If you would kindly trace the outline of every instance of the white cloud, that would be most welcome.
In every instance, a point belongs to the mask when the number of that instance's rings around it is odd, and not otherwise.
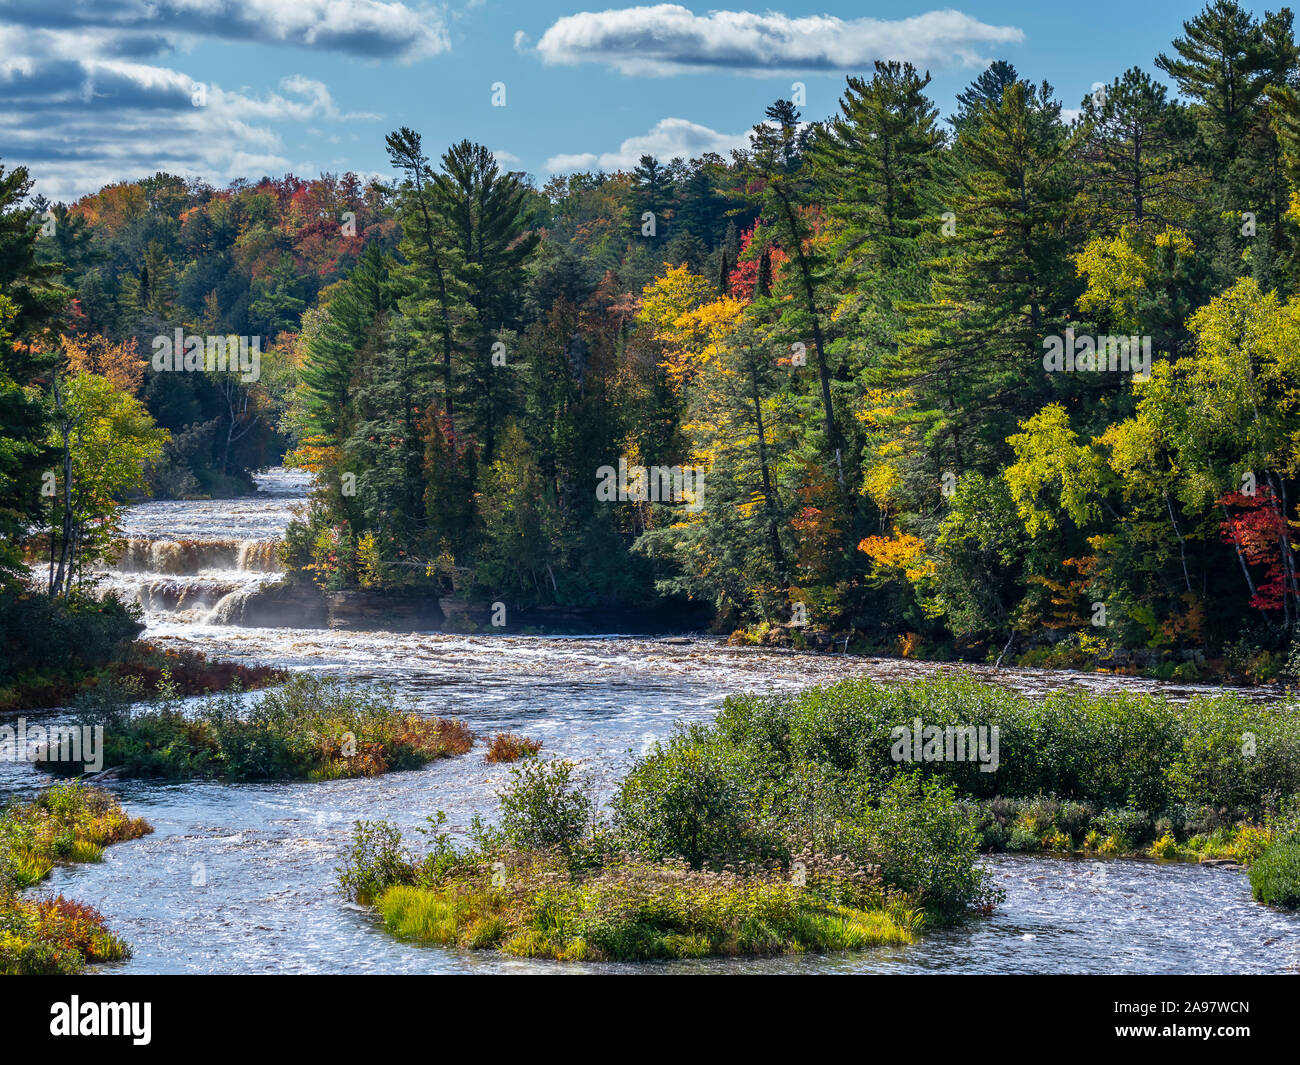
[[[776,12],[712,11],[702,17],[677,4],[659,4],[576,14],[559,18],[540,38],[536,50],[548,64],[604,63],[626,74],[661,76],[694,71],[726,71],[751,75],[859,71],[869,68],[875,60],[908,60],[923,68],[984,65],[986,46],[1022,43],[1025,34],[1018,27],[989,25],[951,8],[895,20],[825,16],[791,17]]]
[[[192,37],[286,45],[408,62],[448,51],[450,46],[442,14],[433,8],[383,0],[62,0],[52,12],[49,0],[8,0],[0,14],[3,22],[59,32],[96,31],[110,35],[115,49],[138,58],[176,45],[179,38]]]
[[[85,60],[69,69],[68,60],[52,59],[12,65],[21,73],[0,73],[0,143],[4,143],[6,165],[27,164],[36,178],[37,190],[53,199],[70,200],[112,182],[143,177],[162,170],[182,175],[218,180],[280,171],[290,164],[281,153],[280,135],[263,123],[280,120],[344,119],[324,84],[296,75],[281,80],[280,91],[258,96],[227,90],[217,84],[203,85],[202,106],[194,106],[196,82],[185,74],[162,67],[110,60]]]
[[[616,151],[563,154],[553,156],[545,162],[546,171],[553,173],[564,173],[597,170],[613,171],[630,169],[636,165],[641,155],[649,154],[664,162],[677,157],[688,159],[712,152],[725,156],[733,149],[748,147],[750,140],[750,131],[736,134],[721,133],[681,118],[661,119],[649,133],[625,139]]]
[[[45,25],[35,24],[33,0],[16,0],[0,8],[0,141],[6,166],[27,165],[41,194],[68,201],[111,182],[139,178],[161,170],[217,181],[281,171],[289,166],[275,123],[336,122],[380,117],[342,111],[323,82],[294,73],[281,77],[275,90],[259,92],[230,88],[151,60],[191,37],[145,38],[134,29],[144,5],[140,0],[105,0],[95,6],[75,0]],[[364,0],[161,0],[149,0],[160,14],[155,31],[203,30],[220,37],[218,21],[266,16],[258,38],[328,48],[327,36],[349,26],[360,26],[362,37],[351,50],[382,47],[396,59],[418,54],[423,47],[405,5]],[[308,15],[320,16],[316,24],[304,27]],[[221,64],[209,68],[220,79]]]

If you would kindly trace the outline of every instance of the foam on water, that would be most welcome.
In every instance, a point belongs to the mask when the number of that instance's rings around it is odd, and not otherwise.
[[[354,819],[394,820],[412,840],[428,815],[443,809],[453,830],[463,834],[475,814],[491,818],[510,767],[486,765],[481,747],[416,771],[357,780],[249,785],[131,782],[115,785],[128,809],[156,825],[155,835],[107,848],[103,863],[56,869],[48,887],[99,907],[136,953],[118,968],[136,972],[450,972],[552,970],[557,964],[402,944],[383,932],[371,914],[341,900],[333,886]],[[268,575],[252,566],[177,574],[146,570],[113,573],[109,581],[136,581],[148,597],[147,638],[165,645],[194,647],[217,656],[366,682],[390,682],[427,713],[462,717],[479,736],[509,729],[544,741],[543,754],[573,759],[605,797],[634,758],[670,734],[676,722],[711,719],[727,694],[741,690],[791,690],[852,676],[903,680],[958,670],[958,666],[729,647],[716,637],[696,636],[684,644],[643,637],[540,637],[235,628],[216,624],[207,600],[241,593]],[[1300,970],[1300,919],[1255,905],[1241,873],[1134,861],[1083,861],[1007,856],[989,860],[1007,899],[993,917],[928,935],[915,946],[835,956],[674,963],[656,968],[693,971],[1050,972],[1275,972]],[[263,494],[247,501],[144,505],[128,514],[128,535],[144,540],[225,544],[273,541],[305,494],[306,478],[281,472],[262,477]],[[1090,674],[961,667],[961,671],[1034,693],[1075,683],[1099,689],[1158,689],[1181,698],[1209,689]],[[15,791],[32,791],[46,779],[25,764],[0,763],[0,783]],[[570,966],[627,972],[642,966]]]

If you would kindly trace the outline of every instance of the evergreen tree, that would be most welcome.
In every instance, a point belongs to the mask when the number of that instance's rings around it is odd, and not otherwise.
[[[1181,94],[1195,102],[1194,112],[1209,151],[1221,162],[1231,161],[1240,150],[1256,106],[1265,92],[1276,63],[1260,25],[1233,0],[1214,0],[1192,19],[1183,23],[1185,36],[1174,40],[1175,58],[1161,52],[1155,65],[1173,78]]]
[[[462,326],[462,390],[473,430],[481,443],[483,460],[490,463],[495,455],[498,431],[513,407],[514,395],[509,360],[509,346],[520,320],[525,264],[537,245],[539,236],[528,229],[528,191],[517,174],[501,172],[490,150],[463,140],[446,151],[434,181],[437,215],[447,227],[442,239],[453,249],[459,287],[469,308]]]
[[[958,111],[948,119],[957,133],[961,133],[974,124],[978,123],[984,111],[999,105],[1003,92],[1007,87],[1020,81],[1013,65],[1003,60],[996,60],[965,89],[957,95]]]
[[[1065,170],[1068,136],[1059,120],[1060,108],[1046,85],[1035,88],[1016,82],[1005,89],[1000,104],[984,113],[980,122],[962,133],[955,148],[969,165],[954,199],[954,228],[948,252],[934,262],[932,300],[913,308],[907,347],[885,382],[908,388],[932,422],[926,442],[932,457],[941,456],[944,470],[993,470],[1005,456],[1005,441],[1021,412],[1038,408],[1055,387],[1043,366],[1044,338],[1065,328],[1078,286],[1068,252],[1065,224],[1073,193]]]
[[[22,571],[18,540],[40,519],[45,501],[41,493],[43,475],[55,467],[46,439],[47,414],[39,394],[33,388],[57,363],[54,334],[72,293],[60,284],[62,266],[55,262],[40,263],[37,250],[43,220],[33,205],[24,205],[32,185],[25,167],[7,170],[0,165],[0,426],[4,427],[0,436],[0,581],[9,584],[19,579]]]
[[[767,121],[754,127],[751,148],[737,155],[738,168],[747,186],[758,198],[761,217],[771,220],[767,239],[777,241],[790,257],[789,288],[792,301],[784,310],[785,342],[805,344],[810,339],[818,381],[818,396],[823,433],[821,448],[827,468],[843,492],[847,485],[843,436],[836,419],[826,329],[829,296],[827,280],[829,265],[823,246],[813,247],[813,221],[807,209],[811,198],[811,168],[803,166],[810,135],[800,122],[800,115],[789,100],[779,99],[766,109]],[[761,280],[765,271],[760,269],[760,289],[765,288]]]
[[[455,395],[455,355],[469,313],[463,277],[464,264],[450,223],[442,213],[442,199],[419,135],[404,126],[385,138],[391,164],[405,176],[398,194],[398,215],[402,228],[401,252],[406,264],[400,272],[405,283],[404,309],[434,341],[442,363],[442,383],[441,406],[450,432],[456,432]]]
[[[1083,169],[1082,205],[1090,231],[1113,234],[1127,224],[1139,231],[1152,227],[1159,229],[1186,221],[1200,195],[1200,179],[1193,169],[1191,124],[1182,107],[1167,100],[1166,88],[1138,68],[1132,68],[1096,93],[1084,97],[1078,148]]]

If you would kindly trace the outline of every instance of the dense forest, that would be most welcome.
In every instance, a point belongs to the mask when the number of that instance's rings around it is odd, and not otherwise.
[[[803,630],[841,635],[870,650],[1059,664],[1156,662],[1165,675],[1193,676],[1207,658],[1246,678],[1287,675],[1300,612],[1300,578],[1292,537],[1300,491],[1300,55],[1289,9],[1259,18],[1220,0],[1189,21],[1151,68],[1118,72],[1067,112],[1053,89],[999,61],[977,76],[944,121],[922,70],[889,61],[846,81],[837,113],[816,122],[784,98],[757,115],[747,150],[689,160],[643,157],[631,172],[569,174],[539,185],[466,140],[433,159],[418,133],[402,127],[386,139],[395,180],[266,178],[221,189],[168,175],[110,186],[69,206],[32,199],[26,170],[0,171],[0,497],[9,595],[28,595],[22,542],[35,528],[49,560],[48,594],[70,596],[90,565],[112,552],[113,505],[132,495],[232,494],[251,489],[250,471],[282,460],[318,475],[310,512],[290,529],[284,553],[293,577],[329,588],[417,592],[526,606],[636,610],[671,601],[707,604],[719,629],[800,641]],[[180,329],[184,335],[259,338],[258,374],[157,370],[157,343]],[[115,464],[88,458],[95,430],[124,445]]]

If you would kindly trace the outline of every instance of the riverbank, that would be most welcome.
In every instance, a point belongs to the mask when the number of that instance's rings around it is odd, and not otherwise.
[[[134,641],[119,659],[87,667],[66,667],[27,673],[11,679],[0,688],[0,713],[67,706],[75,702],[79,696],[107,685],[118,685],[137,692],[143,697],[155,696],[168,686],[178,695],[191,696],[222,692],[235,688],[246,691],[260,689],[286,680],[285,672],[268,666],[249,665],[212,658],[197,650],[161,648],[147,641]]]
[[[928,640],[914,632],[900,634],[888,640],[874,639],[857,630],[832,630],[815,627],[763,622],[734,630],[727,639],[731,645],[774,648],[864,656],[899,657],[912,661],[975,664],[990,664],[1023,669],[1066,670],[1176,682],[1214,684],[1226,686],[1293,685],[1299,678],[1295,670],[1300,661],[1293,654],[1255,644],[1244,638],[1212,655],[1197,647],[1132,648],[1113,643],[1104,636],[1089,632],[1062,633],[1045,631],[1034,637],[1009,640],[1005,647],[975,646],[960,648],[952,643]]]
[[[339,884],[349,899],[374,907],[389,932],[404,939],[564,961],[634,960],[849,950],[910,943],[926,924],[952,924],[992,912],[1003,897],[975,859],[980,850],[1095,857],[1140,854],[1164,861],[1198,859],[1222,868],[1252,865],[1251,889],[1260,903],[1293,908],[1300,900],[1300,707],[1290,703],[1265,708],[1228,695],[1178,706],[1158,697],[1060,692],[1039,700],[969,681],[936,680],[901,686],[852,681],[791,695],[733,695],[713,723],[682,728],[637,760],[616,788],[605,816],[570,762],[537,763],[513,771],[495,827],[475,821],[469,848],[457,849],[433,818],[433,848],[420,858],[405,853],[400,832],[387,822],[358,822]]]
[[[75,783],[54,785],[26,804],[10,800],[0,811],[0,974],[70,974],[82,971],[88,964],[129,959],[130,946],[110,931],[104,916],[94,908],[62,897],[26,899],[20,892],[45,880],[57,864],[100,862],[104,847],[150,834],[152,827],[141,818],[130,818],[109,792]]]
[[[1034,697],[963,679],[935,679],[906,684],[849,681],[790,694],[745,694],[728,697],[714,721],[680,728],[635,760],[602,810],[576,767],[566,762],[536,763],[514,770],[495,824],[474,823],[468,848],[456,848],[435,821],[431,851],[409,856],[397,828],[385,822],[358,822],[340,883],[349,898],[374,907],[388,932],[423,942],[565,961],[632,960],[844,950],[911,942],[922,927],[957,924],[992,913],[1003,897],[978,859],[981,853],[1009,852],[1078,859],[1141,856],[1165,862],[1205,860],[1221,869],[1256,865],[1252,887],[1259,901],[1286,907],[1297,890],[1291,855],[1300,836],[1300,705],[1260,705],[1229,694],[1179,704],[1159,696],[1067,690]]]
[[[245,628],[299,628],[362,632],[440,632],[456,634],[531,635],[598,635],[612,632],[653,635],[709,632],[716,626],[711,611],[697,604],[657,604],[648,608],[574,609],[550,606],[517,607],[510,603],[438,595],[434,590],[324,589],[308,581],[282,579],[233,594],[218,605],[213,618],[217,623]],[[1079,671],[1156,680],[1231,686],[1285,685],[1296,681],[1288,655],[1243,641],[1211,655],[1201,648],[1125,648],[1089,633],[1043,634],[1033,640],[1013,641],[1003,649],[984,647],[957,648],[953,643],[928,641],[915,633],[901,634],[891,640],[872,639],[858,630],[834,630],[786,624],[762,623],[733,630],[727,639],[730,645],[865,657],[898,657],[913,661]]]
[[[1179,706],[1159,696],[1063,690],[1037,698],[967,680],[940,679],[900,685],[848,681],[791,695],[744,695],[728,698],[713,724],[680,731],[644,759],[630,778],[645,777],[643,806],[635,808],[637,819],[662,838],[673,808],[694,795],[710,795],[715,813],[692,830],[723,834],[730,853],[756,855],[773,846],[774,820],[802,824],[822,849],[837,850],[856,811],[897,787],[946,786],[971,818],[982,850],[1073,855],[1126,856],[1255,864],[1272,851],[1300,841],[1300,704],[1291,701],[1264,706],[1231,694],[1197,697]],[[1272,902],[1288,896],[1279,885],[1292,875],[1290,862],[1271,861]],[[691,845],[679,824],[660,845],[679,852]]]
[[[594,635],[615,631],[648,634],[672,634],[708,630],[710,611],[686,604],[659,604],[645,608],[574,609],[551,606],[518,606],[508,602],[467,599],[437,594],[435,590],[326,589],[307,581],[282,579],[247,589],[220,602],[213,619],[221,624],[243,627],[311,628],[365,632],[383,631],[400,632],[436,631],[459,634]]]
[[[415,771],[320,781],[255,781],[231,787],[213,781],[148,778],[118,784],[123,803],[155,824],[157,832],[130,848],[129,858],[53,871],[50,889],[95,905],[130,941],[134,955],[117,966],[125,973],[283,972],[306,973],[548,972],[562,966],[588,972],[627,972],[625,963],[524,958],[492,950],[431,948],[384,932],[379,914],[339,904],[332,870],[346,860],[350,824],[357,819],[387,818],[419,852],[429,845],[419,831],[432,809],[447,811],[447,830],[463,847],[475,817],[496,824],[510,766],[486,764],[482,742],[466,757],[438,759]],[[551,638],[184,628],[175,624],[158,635],[167,646],[192,646],[358,684],[389,683],[424,716],[460,715],[483,738],[505,730],[543,741],[542,757],[575,761],[605,810],[638,757],[672,736],[673,722],[709,726],[729,691],[787,692],[856,674],[890,685],[950,671],[900,659],[870,660],[731,647],[715,639]],[[990,916],[950,926],[932,923],[909,945],[880,946],[866,951],[683,958],[656,963],[656,971],[802,973],[821,972],[1283,972],[1300,964],[1300,918],[1252,901],[1247,877],[1226,867],[1032,851],[986,852],[977,840],[977,862],[1007,895]],[[1128,689],[1164,693],[1175,707],[1197,689],[1110,677],[983,669],[990,683],[1015,686],[1036,702],[1053,689],[1089,685],[1098,697]],[[31,765],[0,763],[7,790],[30,793],[45,781]],[[1266,713],[1277,697],[1264,690],[1251,693]],[[191,884],[196,866],[204,869],[204,887]]]

